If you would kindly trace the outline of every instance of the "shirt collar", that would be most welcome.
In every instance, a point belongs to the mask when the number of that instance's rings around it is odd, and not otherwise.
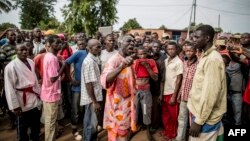
[[[175,62],[176,59],[178,59],[178,55],[175,55],[177,56],[173,58],[169,63]],[[167,59],[167,63],[170,58],[169,56]]]
[[[89,52],[88,54],[90,58],[97,62],[98,62],[98,58],[91,53]]]
[[[209,55],[212,51],[216,50],[216,47],[214,45],[205,52],[203,52],[203,57]]]

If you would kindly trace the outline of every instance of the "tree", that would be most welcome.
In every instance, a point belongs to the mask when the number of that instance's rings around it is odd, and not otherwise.
[[[166,30],[168,28],[164,26],[166,25],[162,25],[158,28],[162,30]]]
[[[0,0],[0,13],[4,12],[7,13],[10,11],[11,11],[11,10],[13,7],[12,3],[8,0]]]
[[[66,26],[65,27],[66,31],[70,33],[82,32],[86,32],[87,35],[94,35],[100,26],[112,26],[117,20],[116,14],[117,12],[116,7],[115,7],[118,1],[119,0],[71,0],[71,3],[65,6],[62,10],[65,22],[64,25],[68,25]]]
[[[142,28],[142,27],[138,22],[136,19],[137,18],[132,18],[134,19],[130,19],[126,22],[124,24],[120,29],[120,30],[127,31],[133,29],[135,29]]]
[[[15,3],[15,7],[17,7],[21,9],[20,18],[21,22],[21,28],[24,29],[32,29],[40,26],[40,23],[44,22],[46,25],[53,16],[54,9],[53,6],[57,0],[13,0]]]
[[[40,21],[39,26],[42,30],[55,29],[56,29],[60,26],[60,22],[54,17],[49,17],[51,18],[47,18],[49,19],[45,21],[44,20]]]
[[[0,31],[3,31],[9,28],[15,28],[17,26],[11,23],[3,23],[1,24],[0,25]]]

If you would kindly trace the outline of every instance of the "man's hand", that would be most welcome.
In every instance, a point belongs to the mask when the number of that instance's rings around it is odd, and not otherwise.
[[[133,57],[129,56],[128,55],[125,59],[124,63],[128,66],[130,66],[133,62],[134,58],[133,60]]]
[[[161,94],[158,98],[158,101],[161,105],[162,101],[162,96]]]
[[[39,81],[38,79],[38,83],[42,85],[43,81],[41,78]]]
[[[178,95],[177,100],[178,103],[181,103],[181,95]]]
[[[14,109],[13,111],[16,116],[21,116],[22,110],[19,106],[18,108]]]
[[[150,66],[148,62],[141,62],[140,64],[144,66],[146,69],[150,68]]]
[[[201,125],[197,124],[198,123],[193,122],[191,125],[189,132],[189,135],[193,137],[198,137],[200,133],[201,129]]]
[[[176,96],[174,96],[174,93],[171,97],[170,101],[169,102],[170,105],[174,105],[176,102]]]
[[[101,107],[99,103],[97,102],[95,103],[93,103],[93,105],[96,113],[97,112],[101,110]]]
[[[75,80],[71,80],[71,84],[74,86],[76,86],[80,84],[80,81]]]

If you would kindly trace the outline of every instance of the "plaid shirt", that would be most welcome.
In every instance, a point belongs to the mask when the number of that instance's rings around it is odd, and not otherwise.
[[[188,61],[189,60],[185,61],[184,62],[183,69],[184,67],[183,77],[180,93],[181,97],[181,101],[183,101],[187,102],[189,97],[189,93],[192,87],[192,84],[195,73],[197,67],[198,61],[194,62],[189,66],[188,65]]]
[[[90,53],[88,53],[88,54],[84,60],[82,65],[81,82],[81,96],[80,105],[87,105],[93,102],[89,96],[89,95],[87,92],[86,85],[84,84],[92,82],[93,84],[94,94],[97,101],[101,101],[103,100],[102,93],[102,88],[100,78],[100,71],[99,66],[98,64],[100,63],[99,59],[92,54]]]

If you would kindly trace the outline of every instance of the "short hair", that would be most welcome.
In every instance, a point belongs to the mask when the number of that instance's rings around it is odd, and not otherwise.
[[[158,36],[158,33],[156,32],[151,33],[154,34]]]
[[[46,43],[47,43],[51,44],[55,42],[56,40],[56,39],[60,38],[56,35],[51,35],[47,36],[47,38],[45,42]]]
[[[246,36],[250,37],[250,33],[244,33],[241,35],[248,35]]]
[[[168,48],[168,45],[173,45],[177,48],[175,49],[178,49],[178,46],[176,42],[172,41],[168,43],[167,46]]]
[[[196,47],[193,42],[186,42],[185,44],[186,46],[190,46],[192,49],[196,50]]]
[[[230,62],[231,60],[232,59],[228,56],[229,55],[223,54],[221,55],[224,60],[225,58],[227,62]]]
[[[26,43],[22,42],[23,43],[17,43],[16,46],[16,51],[19,47],[24,46],[26,47]]]
[[[158,44],[160,48],[161,46],[161,42],[158,40],[154,40],[150,43],[154,44]]]
[[[210,25],[202,25],[195,30],[197,31],[201,31],[204,35],[208,35],[210,38],[210,42],[212,42],[214,38],[215,32],[214,28]]]
[[[107,34],[104,39],[105,42],[108,37],[112,37],[113,39],[114,35],[112,34]]]

